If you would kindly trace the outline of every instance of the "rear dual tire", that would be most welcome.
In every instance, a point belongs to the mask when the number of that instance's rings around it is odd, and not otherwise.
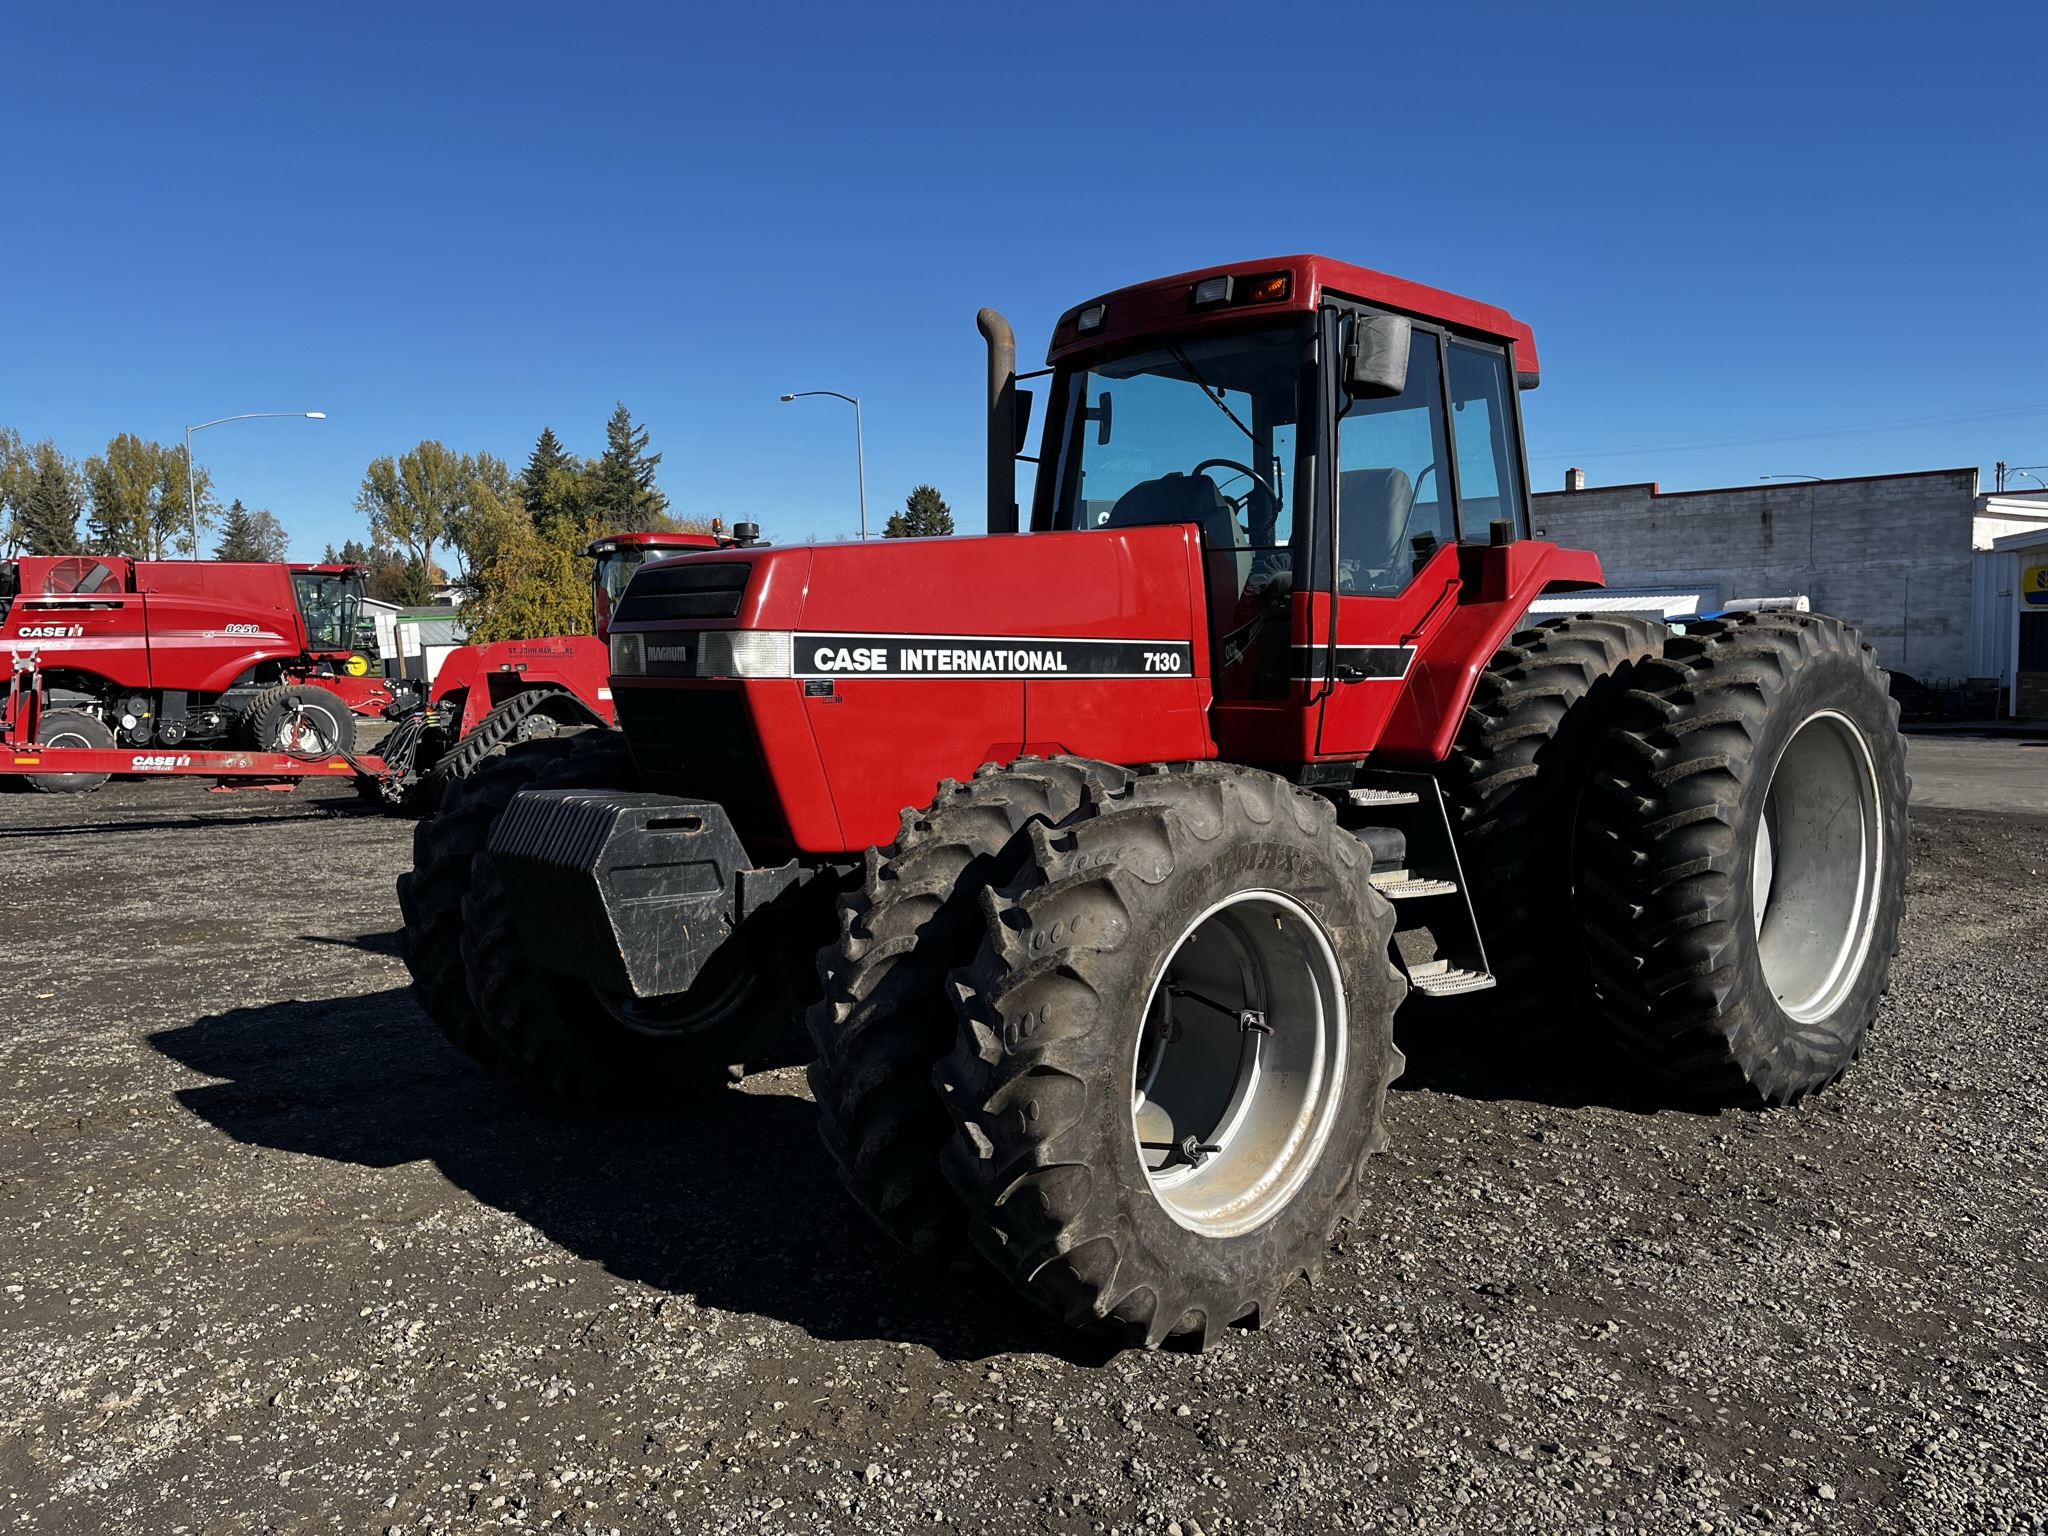
[[[1607,734],[1588,788],[1580,910],[1606,1024],[1623,1052],[1677,1098],[1713,1105],[1789,1104],[1835,1080],[1859,1054],[1886,989],[1904,907],[1910,785],[1894,702],[1871,649],[1835,618],[1799,613],[1766,613],[1697,624],[1640,666],[1622,718]]]

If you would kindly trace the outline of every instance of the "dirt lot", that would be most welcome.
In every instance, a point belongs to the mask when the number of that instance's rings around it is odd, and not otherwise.
[[[1488,1072],[1453,1040],[1425,1051],[1392,1103],[1393,1147],[1315,1292],[1298,1286],[1278,1323],[1206,1355],[1082,1352],[1000,1296],[938,1280],[871,1233],[831,1180],[796,1068],[755,1077],[687,1118],[577,1118],[531,1102],[443,1045],[403,991],[391,880],[408,858],[410,826],[363,814],[335,792],[209,796],[196,786],[141,782],[82,799],[0,794],[11,1003],[0,1069],[0,1531],[1122,1531],[1214,1536],[1254,1531],[2048,1531],[2048,1171],[2048,817],[1920,810],[1908,938],[1870,1055],[1840,1087],[1793,1111],[1709,1117],[1658,1111],[1576,1061],[1543,1075]]]

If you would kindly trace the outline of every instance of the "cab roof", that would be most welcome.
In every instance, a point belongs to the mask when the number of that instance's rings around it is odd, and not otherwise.
[[[1160,334],[1185,334],[1240,325],[1262,316],[1311,313],[1320,306],[1325,294],[1350,298],[1509,344],[1521,388],[1535,387],[1539,370],[1532,328],[1502,309],[1440,289],[1323,256],[1302,254],[1233,262],[1130,285],[1075,305],[1059,318],[1047,356],[1048,365],[1074,364],[1101,352]],[[1237,296],[1279,290],[1279,298],[1239,297],[1197,308],[1194,301],[1197,284],[1227,276]],[[1099,327],[1082,336],[1076,325],[1082,313],[1098,305],[1104,308]],[[1285,283],[1262,285],[1258,280],[1285,277]]]

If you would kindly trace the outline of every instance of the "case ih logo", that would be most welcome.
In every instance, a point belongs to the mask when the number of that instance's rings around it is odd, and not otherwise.
[[[19,637],[27,639],[47,639],[79,637],[85,633],[82,625],[24,625],[17,632]]]
[[[1187,676],[1192,669],[1192,644],[1186,641],[1156,641],[1115,639],[798,633],[794,638],[794,672],[797,677],[878,676],[882,677],[1031,678],[1085,677],[1090,678]]]
[[[192,760],[189,754],[136,754],[131,757],[130,772],[173,772],[182,767],[189,766]]]

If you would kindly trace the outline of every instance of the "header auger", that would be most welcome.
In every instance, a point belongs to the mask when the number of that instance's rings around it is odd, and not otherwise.
[[[576,1093],[674,1102],[769,1048],[802,1007],[824,1139],[853,1197],[903,1243],[947,1262],[986,1262],[1036,1303],[1074,1324],[1150,1346],[1263,1319],[1372,1186],[1398,1006],[1467,1012],[1532,1042],[1576,1021],[1667,1095],[1711,1103],[1787,1103],[1833,1080],[1858,1052],[1884,988],[1903,906],[1906,783],[1894,709],[1870,651],[1838,620],[1785,612],[1669,629],[1610,614],[1525,623],[1535,595],[1598,586],[1599,560],[1530,537],[1518,392],[1538,383],[1530,330],[1498,308],[1317,256],[1194,271],[1112,292],[1070,309],[1054,328],[1032,504],[1017,507],[1013,467],[1029,412],[1007,323],[989,310],[989,536],[714,551],[648,564],[613,614],[610,677],[622,732],[515,748],[451,792],[406,883],[461,916],[407,935],[418,995],[477,1056]]]

